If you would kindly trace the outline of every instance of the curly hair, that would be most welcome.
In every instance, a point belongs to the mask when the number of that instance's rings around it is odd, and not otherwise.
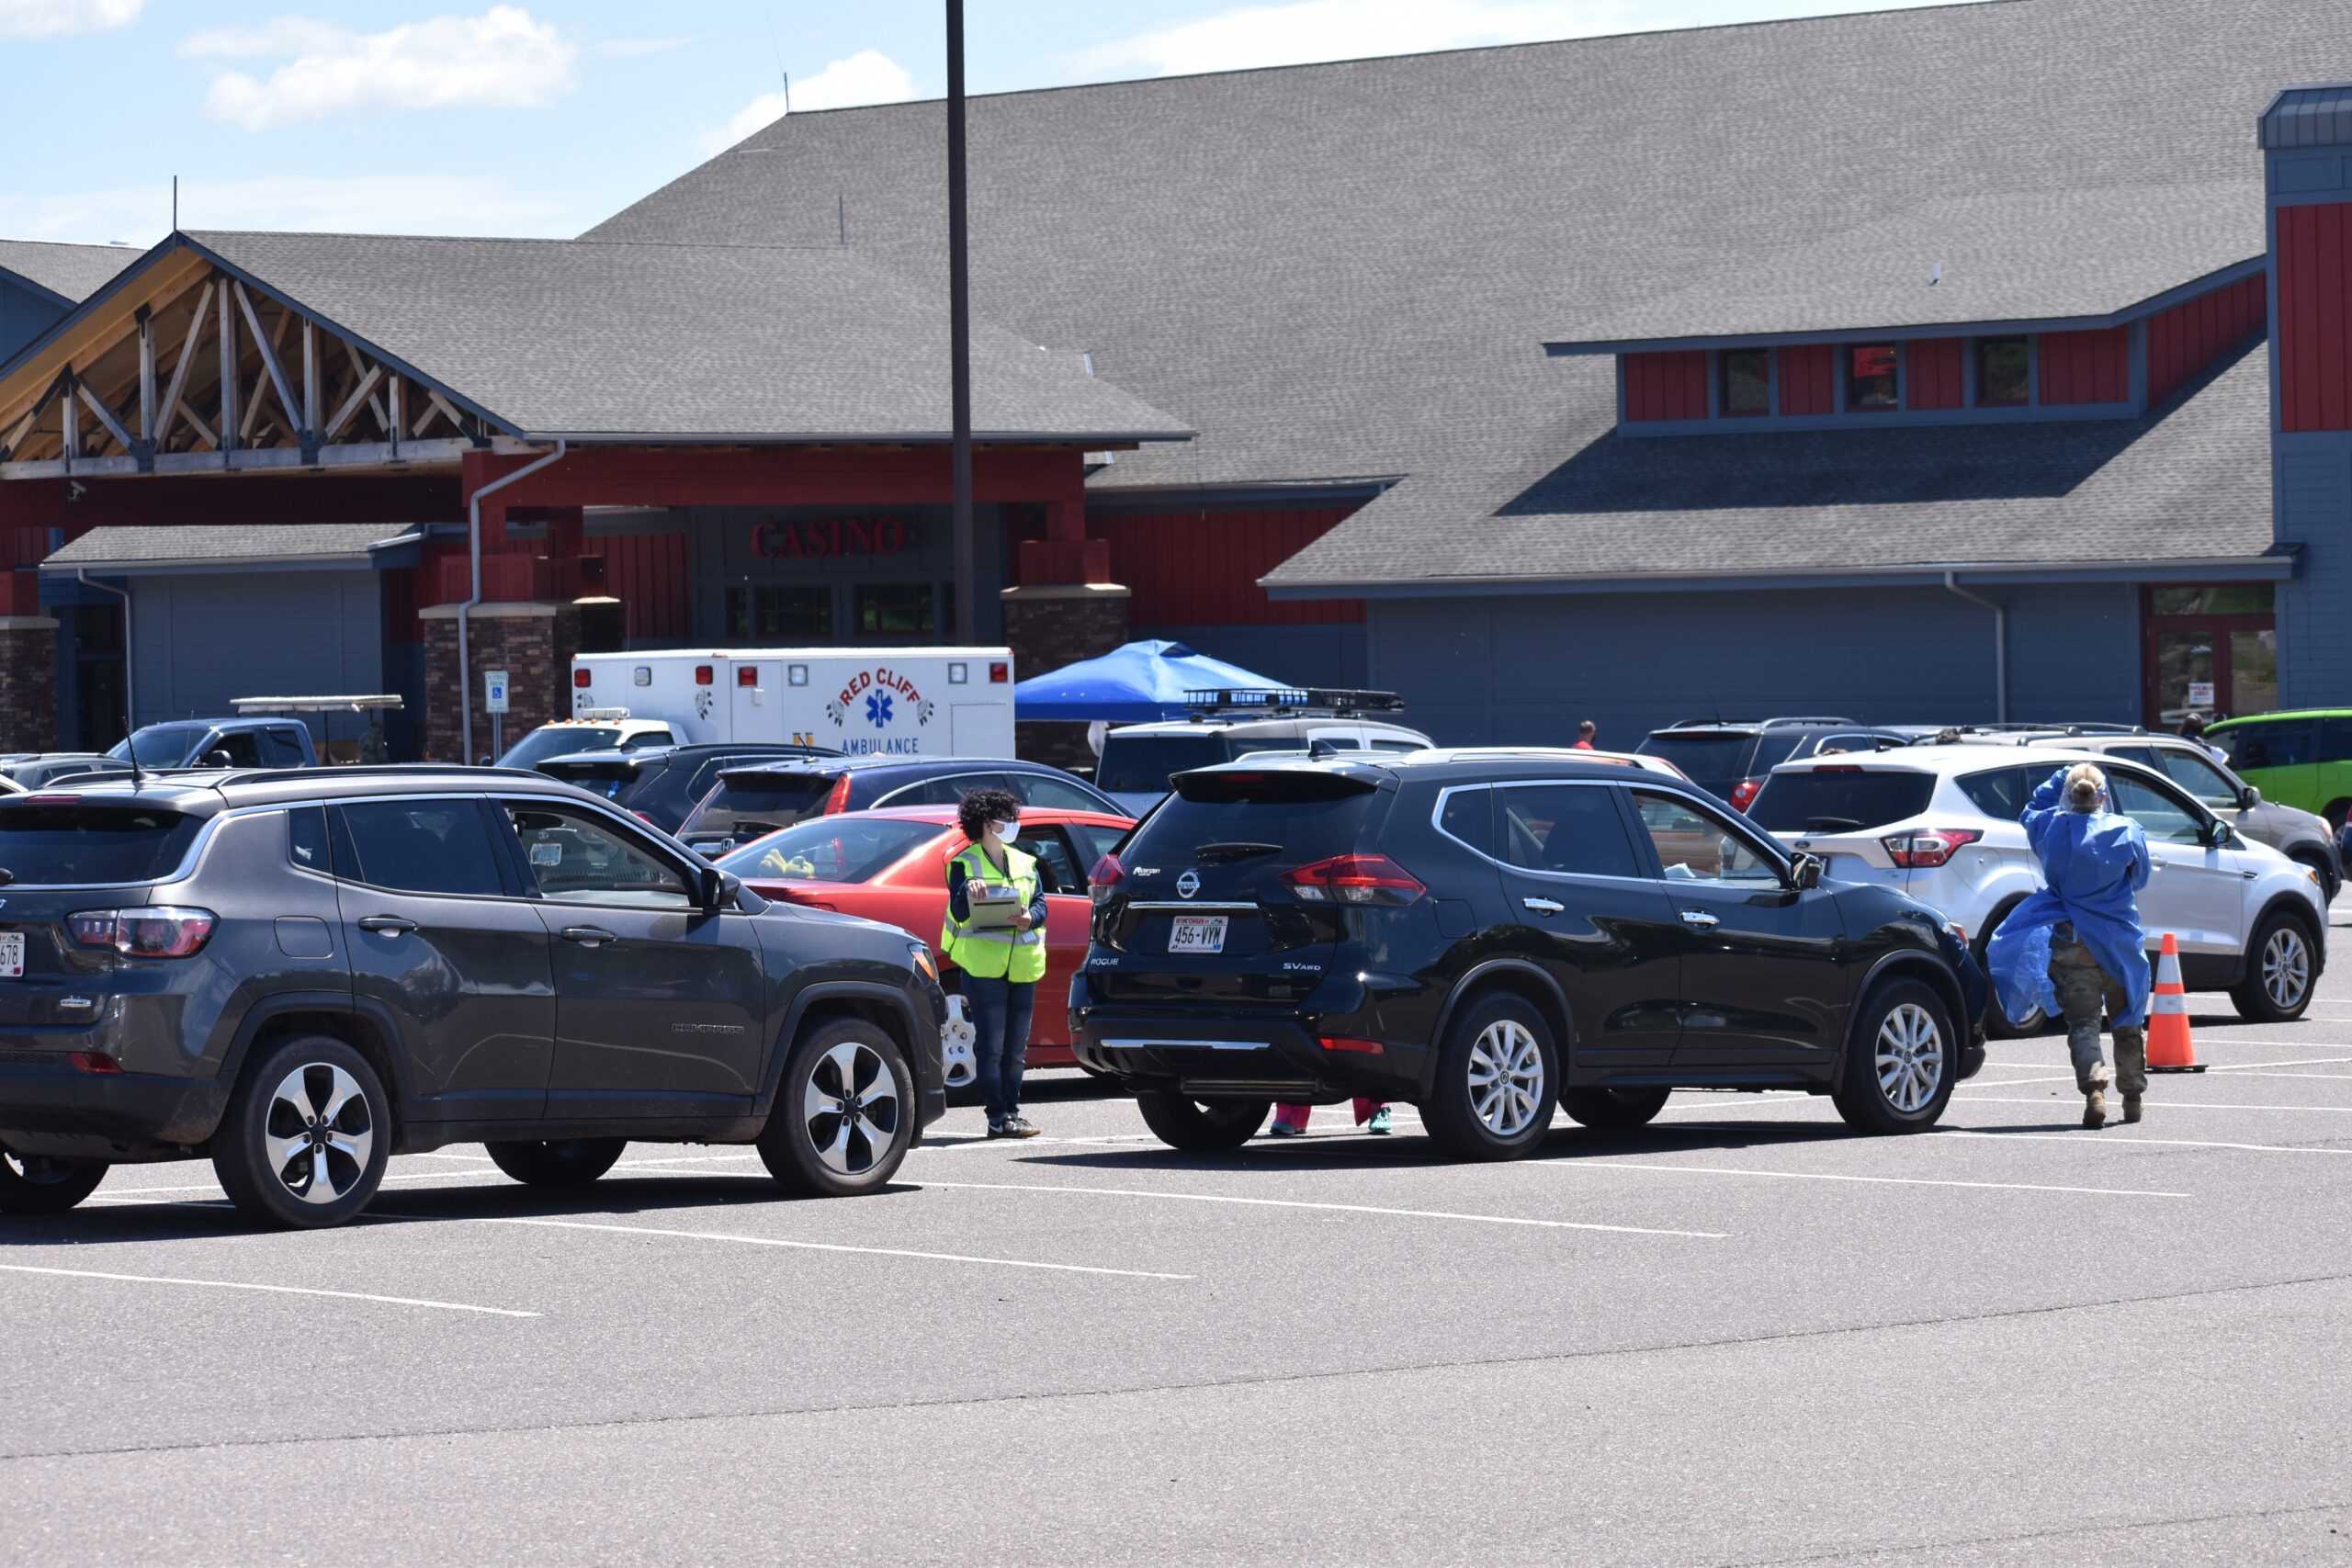
[[[989,821],[1018,816],[1021,803],[1011,792],[1000,788],[968,790],[962,796],[958,808],[958,825],[968,840],[977,843],[980,841]]]

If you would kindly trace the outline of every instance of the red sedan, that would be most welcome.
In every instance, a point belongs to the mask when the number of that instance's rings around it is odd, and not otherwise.
[[[946,861],[967,845],[952,805],[876,809],[816,818],[772,833],[729,853],[717,863],[765,898],[853,914],[899,926],[928,943],[936,944],[946,910]],[[1134,826],[1132,818],[1077,810],[1023,807],[1016,846],[1037,860],[1047,877],[1046,972],[1037,995],[1027,1061],[1030,1066],[1074,1066],[1067,1023],[1069,987],[1089,944],[1091,904],[1087,872]]]

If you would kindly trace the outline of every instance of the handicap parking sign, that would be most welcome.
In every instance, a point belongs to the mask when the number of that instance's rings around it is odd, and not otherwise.
[[[506,671],[496,671],[484,673],[485,695],[485,712],[499,716],[508,712],[508,678]]]

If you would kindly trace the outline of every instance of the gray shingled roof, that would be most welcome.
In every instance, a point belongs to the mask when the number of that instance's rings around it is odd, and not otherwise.
[[[0,239],[0,271],[11,272],[73,304],[87,298],[144,253],[132,247],[77,244]]]
[[[196,231],[188,239],[533,439],[734,435],[753,438],[945,440],[951,427],[945,295],[896,279],[864,254],[833,247],[631,243]],[[984,439],[1182,439],[1185,426],[1088,372],[1077,352],[1050,353],[1007,332],[977,323],[973,334],[974,427]]]
[[[1539,344],[1576,319],[1620,316],[1742,262],[1758,265],[1937,201],[2236,186],[2260,174],[2248,128],[2278,90],[2345,58],[2343,7],[2313,0],[2008,0],[2005,2],[985,96],[971,104],[975,308],[1036,342],[1092,354],[1102,374],[1202,431],[1193,444],[1126,455],[1091,481],[1098,489],[1413,475],[1271,576],[1274,583],[1329,580],[1340,561],[1363,581],[1414,581],[1445,559],[1444,533],[1471,528],[1589,446],[1614,423],[1613,385],[1605,363],[1545,358]],[[825,242],[845,197],[849,240],[911,279],[944,276],[941,105],[922,103],[790,116],[591,231],[599,239]],[[2246,209],[2236,194],[2183,211],[2181,277],[2241,242]],[[1915,525],[1916,509],[1887,505],[1846,540],[1844,558],[1860,562]],[[2166,536],[2196,552],[2240,542],[2231,524],[2204,542],[2188,517]],[[2087,243],[2075,258],[2087,275],[2139,263]],[[1691,548],[1664,536],[1663,513],[1651,531],[1662,560]]]
[[[320,523],[276,525],[101,525],[49,555],[40,564],[45,571],[138,568],[252,566],[266,564],[363,564],[372,548],[403,537],[411,532],[407,525]]]

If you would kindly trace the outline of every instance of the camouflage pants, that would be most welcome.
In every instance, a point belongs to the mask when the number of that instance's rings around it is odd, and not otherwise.
[[[2103,1015],[2120,1014],[2128,1003],[2121,987],[2106,974],[2089,950],[2076,941],[2070,922],[2063,922],[2053,931],[2049,972],[2067,1030],[2068,1044],[2079,1088],[2086,1095],[2093,1089],[2092,1072],[2102,1064],[2099,1038]],[[2125,1095],[2141,1096],[2146,1089],[2145,1032],[2142,1026],[2116,1028],[2116,1085]]]

